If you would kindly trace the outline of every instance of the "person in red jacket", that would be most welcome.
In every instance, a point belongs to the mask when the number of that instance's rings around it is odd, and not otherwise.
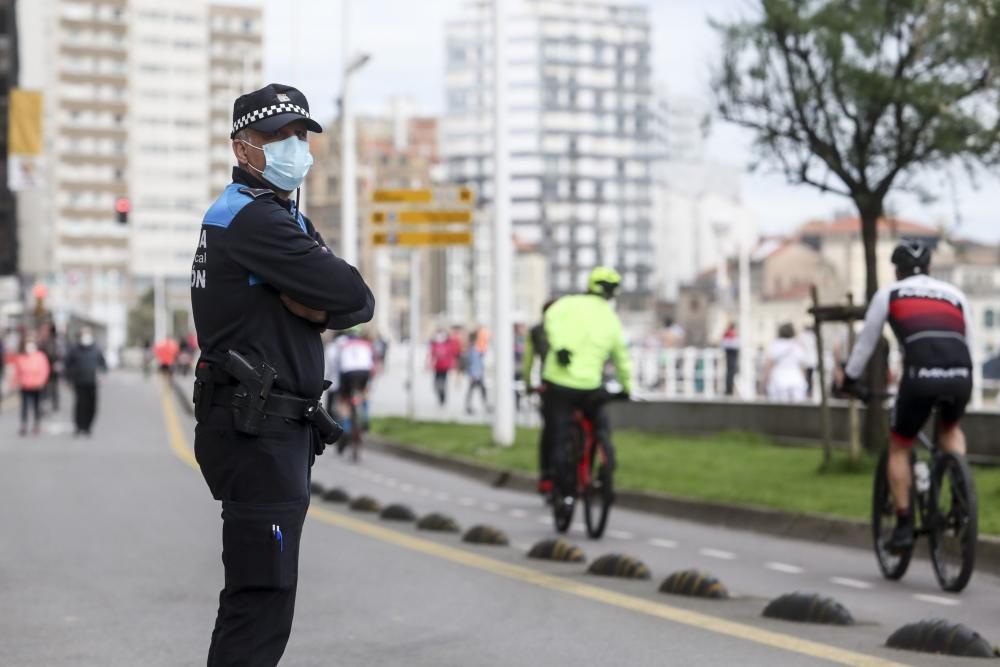
[[[41,411],[40,406],[41,394],[48,381],[51,369],[48,359],[44,353],[38,349],[37,343],[32,339],[26,339],[20,351],[14,358],[14,368],[13,381],[15,386],[20,389],[21,397],[21,425],[19,434],[23,436],[27,431],[29,408],[33,411],[34,417],[33,433],[37,435],[40,430]]]
[[[443,330],[439,330],[431,341],[429,352],[429,363],[434,373],[434,385],[439,405],[444,406],[447,401],[447,377],[449,372],[456,368],[458,355],[456,348]]]

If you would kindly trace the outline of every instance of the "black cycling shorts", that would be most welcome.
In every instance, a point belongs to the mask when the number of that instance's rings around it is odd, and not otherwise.
[[[366,390],[370,380],[371,373],[368,371],[352,371],[341,373],[338,393],[343,399],[348,400],[354,394],[361,393]]]
[[[952,426],[960,421],[971,398],[972,383],[971,378],[936,380],[906,378],[901,382],[891,419],[891,431],[896,441],[905,443],[914,441],[936,406],[940,423],[945,426]]]

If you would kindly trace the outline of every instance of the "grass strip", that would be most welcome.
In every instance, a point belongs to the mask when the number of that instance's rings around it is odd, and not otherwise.
[[[710,436],[681,436],[624,431],[613,434],[618,455],[617,488],[665,493],[686,498],[768,507],[793,512],[823,514],[858,519],[869,519],[872,477],[877,458],[865,454],[858,471],[849,469],[845,453],[838,453],[831,470],[819,472],[822,453],[817,449],[780,446],[761,436],[736,432]],[[538,468],[538,429],[517,428],[515,445],[507,449],[492,446],[489,426],[436,422],[414,421],[403,418],[373,418],[371,431],[387,439],[442,454],[513,470],[536,473]],[[1000,534],[1000,468],[974,467],[980,514],[979,528],[981,534]]]

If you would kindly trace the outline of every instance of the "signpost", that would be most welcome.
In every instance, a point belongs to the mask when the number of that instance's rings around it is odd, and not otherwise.
[[[368,226],[372,244],[377,247],[410,248],[410,302],[409,335],[410,342],[408,378],[408,413],[411,419],[416,416],[415,396],[420,335],[420,298],[421,248],[467,246],[472,245],[472,228],[475,200],[474,192],[468,187],[455,185],[421,189],[378,189],[372,194],[373,209]]]

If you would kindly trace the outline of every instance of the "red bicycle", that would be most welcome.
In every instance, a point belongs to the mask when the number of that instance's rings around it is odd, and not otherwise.
[[[558,532],[565,533],[571,524],[577,500],[582,498],[587,534],[592,538],[599,538],[603,535],[614,499],[613,486],[613,472],[606,444],[595,437],[593,425],[587,415],[587,411],[594,411],[602,405],[615,400],[628,400],[628,393],[612,393],[601,390],[593,394],[589,401],[588,410],[578,409],[574,412],[572,423],[565,441],[559,445],[566,448],[565,464],[576,469],[576,487],[573,493],[565,495],[556,483],[553,493],[552,503],[555,526]],[[557,471],[557,479],[563,479],[562,471]]]

